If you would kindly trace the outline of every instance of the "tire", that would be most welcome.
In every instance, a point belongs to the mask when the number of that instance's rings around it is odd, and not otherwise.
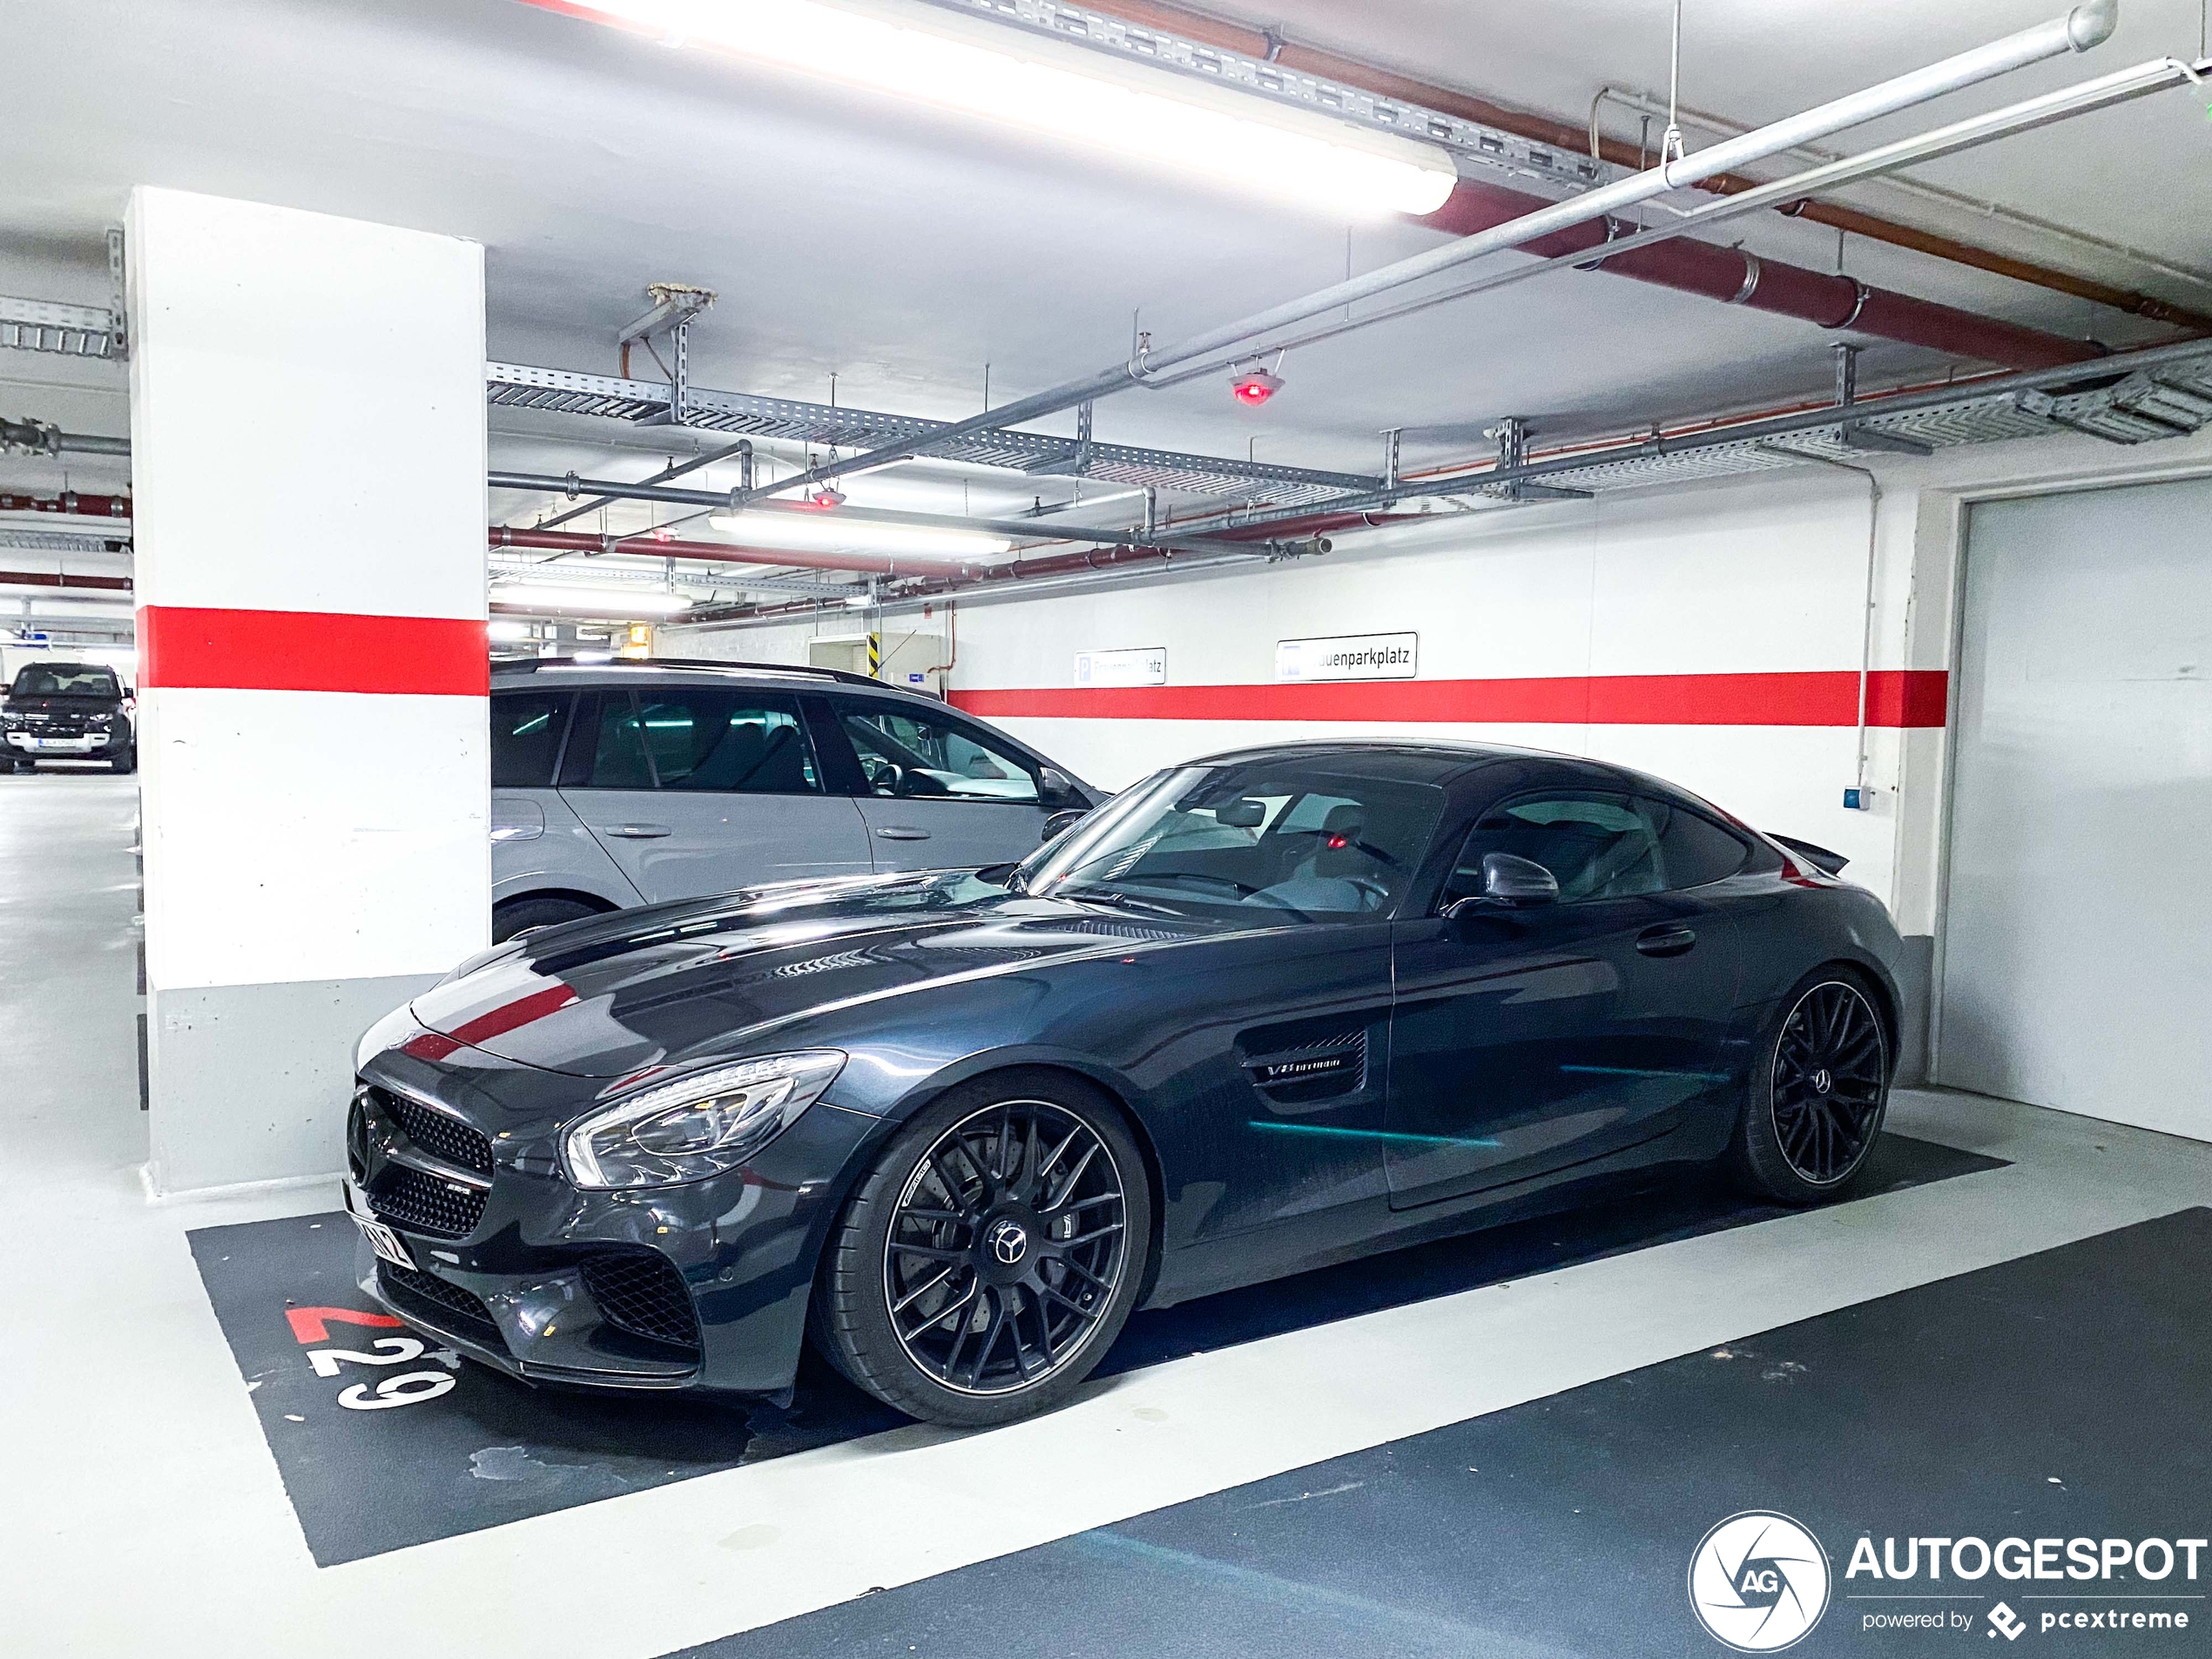
[[[957,1427],[1008,1423],[1063,1403],[1092,1372],[1123,1329],[1143,1284],[1150,1250],[1152,1199],[1143,1156],[1118,1108],[1103,1094],[1060,1073],[1015,1069],[952,1089],[900,1130],[874,1161],[827,1240],[809,1323],[816,1344],[845,1376],[874,1397],[916,1419]]]
[[[493,944],[507,943],[523,933],[604,913],[590,905],[577,900],[547,896],[517,898],[496,906],[493,912]]]
[[[111,772],[118,774],[133,773],[137,769],[137,758],[134,745],[123,754],[111,759],[108,765]]]
[[[1831,964],[1805,976],[1781,1000],[1775,1020],[1763,1037],[1729,1160],[1740,1182],[1757,1196],[1797,1206],[1823,1202],[1846,1193],[1864,1171],[1885,1117],[1894,1062],[1890,1031],[1881,1017],[1879,998],[1866,977],[1854,968]]]

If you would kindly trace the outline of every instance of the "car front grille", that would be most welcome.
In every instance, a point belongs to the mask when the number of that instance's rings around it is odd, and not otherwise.
[[[494,1175],[491,1141],[479,1131],[438,1111],[371,1084],[357,1090],[349,1111],[347,1130],[347,1165],[375,1215],[395,1224],[436,1236],[458,1238],[473,1232],[482,1219],[488,1194],[484,1189],[437,1176],[388,1157],[372,1177],[369,1158],[378,1123],[393,1127],[420,1152],[488,1180]]]
[[[370,1207],[380,1217],[415,1231],[452,1238],[462,1238],[474,1231],[481,1220],[488,1195],[482,1190],[463,1188],[415,1169],[390,1164],[366,1192]]]
[[[380,1291],[391,1304],[436,1328],[453,1332],[505,1353],[508,1345],[482,1301],[467,1290],[418,1269],[401,1268],[388,1262],[378,1263]]]
[[[375,1110],[396,1123],[410,1141],[425,1151],[489,1179],[495,1173],[491,1143],[483,1134],[452,1117],[372,1084],[368,1092]]]
[[[693,1302],[680,1273],[667,1258],[652,1250],[597,1252],[584,1260],[581,1271],[583,1282],[606,1323],[627,1332],[678,1348],[695,1357],[700,1352],[700,1339]]]

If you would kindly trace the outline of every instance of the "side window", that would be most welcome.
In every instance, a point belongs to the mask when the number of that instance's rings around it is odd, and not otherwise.
[[[1639,803],[1657,828],[1664,888],[1674,890],[1700,887],[1737,874],[1746,864],[1750,849],[1741,838],[1699,813],[1664,802],[1644,799]]]
[[[1533,860],[1550,870],[1559,885],[1561,901],[1631,896],[1660,891],[1664,885],[1659,834],[1642,805],[1625,796],[1564,792],[1524,798],[1489,810],[1469,833],[1444,894],[1443,903],[1480,894],[1482,859],[1495,852]]]
[[[1038,780],[1029,764],[971,726],[918,714],[894,705],[847,704],[840,709],[841,724],[856,753],[873,794],[911,798],[934,797],[1034,804],[1039,800]]]
[[[819,792],[819,774],[799,721],[796,700],[718,687],[676,687],[640,692],[642,736],[660,788],[675,791],[787,794]]]
[[[512,692],[497,694],[490,698],[491,738],[491,781],[494,787],[520,788],[550,786],[572,700],[569,693]]]
[[[599,693],[596,732],[578,732],[578,742],[591,738],[590,766],[579,780],[585,786],[598,788],[650,790],[656,786],[644,738],[644,730],[634,696],[629,691],[609,691]],[[573,778],[575,768],[563,768]]]

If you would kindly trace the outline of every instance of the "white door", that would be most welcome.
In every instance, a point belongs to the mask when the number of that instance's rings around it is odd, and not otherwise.
[[[2188,481],[1987,503],[1972,509],[1966,556],[1936,1077],[1943,1084],[2212,1140],[2212,481]]]

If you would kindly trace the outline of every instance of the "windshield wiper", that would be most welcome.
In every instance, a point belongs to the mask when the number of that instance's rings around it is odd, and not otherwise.
[[[1185,913],[1155,900],[1146,900],[1117,888],[1099,885],[1093,885],[1073,890],[1063,889],[1054,895],[1075,902],[1095,901],[1118,908],[1135,909],[1173,920],[1188,920]]]

